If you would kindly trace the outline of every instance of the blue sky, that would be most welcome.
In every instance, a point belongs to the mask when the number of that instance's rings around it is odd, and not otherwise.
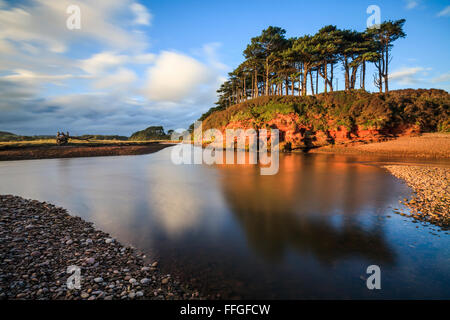
[[[449,37],[450,23],[450,1],[425,0],[369,1],[251,1],[149,1],[115,0],[79,1],[60,0],[8,1],[0,0],[0,131],[10,131],[21,134],[52,134],[58,130],[68,130],[75,134],[91,133],[127,135],[151,125],[163,125],[166,129],[185,128],[213,105],[216,98],[215,91],[227,74],[243,60],[242,52],[251,38],[270,25],[286,28],[288,37],[313,34],[324,25],[332,24],[342,28],[365,30],[367,17],[366,9],[371,4],[381,8],[381,20],[406,18],[405,31],[408,37],[396,41],[391,66],[391,89],[408,88],[433,88],[450,89]],[[72,4],[78,5],[81,13],[81,30],[70,30],[66,28],[67,7]],[[366,88],[374,91],[370,70]],[[343,88],[343,77],[339,75],[339,88]]]

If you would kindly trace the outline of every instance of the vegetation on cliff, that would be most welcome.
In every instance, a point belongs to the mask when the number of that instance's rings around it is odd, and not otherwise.
[[[446,91],[434,89],[427,90],[423,89],[416,90],[410,89],[392,91],[388,94],[382,93],[371,93],[361,90],[346,92],[336,92],[303,97],[293,96],[266,96],[248,100],[230,107],[224,110],[213,112],[206,116],[203,122],[203,129],[222,128],[233,122],[259,123],[263,124],[283,115],[293,115],[296,123],[291,124],[307,128],[313,132],[318,131],[337,130],[343,126],[350,132],[356,128],[381,130],[394,128],[402,126],[414,126],[425,132],[432,132],[437,131],[450,132],[450,96]]]

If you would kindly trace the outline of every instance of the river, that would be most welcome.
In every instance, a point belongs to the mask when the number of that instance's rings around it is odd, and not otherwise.
[[[379,166],[377,162],[350,156],[326,155],[281,154],[279,174],[263,177],[257,165],[175,165],[170,161],[171,147],[153,154],[133,156],[36,160],[0,162],[0,192],[53,203],[91,222],[124,244],[131,245],[146,253],[150,261],[157,260],[162,271],[176,277],[210,297],[254,299],[407,299],[450,298],[450,234],[432,226],[421,224],[392,212],[396,208],[408,211],[398,202],[412,193],[408,187]],[[381,290],[368,290],[366,268],[377,264],[381,270]]]

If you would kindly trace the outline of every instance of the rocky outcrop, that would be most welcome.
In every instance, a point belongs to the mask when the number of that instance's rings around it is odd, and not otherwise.
[[[416,90],[409,89],[392,91],[387,94],[383,93],[371,93],[361,90],[346,92],[336,92],[303,97],[293,96],[267,96],[250,99],[222,110],[213,109],[202,118],[204,131],[212,128],[222,130],[233,128],[247,129],[254,128],[277,128],[280,132],[280,141],[286,149],[310,148],[334,144],[354,144],[384,141],[401,136],[416,135],[422,132],[446,132],[450,130],[449,124],[450,108],[450,96],[446,91],[433,89],[427,90],[420,89]]]
[[[408,126],[404,125],[391,128],[378,129],[374,128],[365,128],[356,126],[351,129],[344,126],[337,126],[331,121],[328,123],[330,128],[335,128],[333,129],[314,130],[312,126],[301,124],[298,114],[293,113],[288,115],[279,114],[271,120],[259,125],[261,128],[274,129],[278,129],[280,134],[280,143],[283,149],[304,149],[336,144],[349,144],[379,142],[395,138],[401,136],[415,135],[420,134],[420,128],[412,125]],[[246,130],[255,128],[255,123],[251,120],[233,121],[219,129],[225,134],[225,129],[241,129]]]

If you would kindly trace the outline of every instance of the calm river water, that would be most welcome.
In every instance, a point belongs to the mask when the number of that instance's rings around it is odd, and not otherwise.
[[[0,162],[0,193],[47,201],[66,208],[73,214],[83,217],[122,242],[144,251],[153,260],[158,260],[162,270],[187,282],[204,294],[226,298],[346,299],[355,298],[450,298],[450,235],[432,226],[426,226],[394,213],[393,208],[405,209],[397,202],[411,193],[407,186],[379,167],[356,157],[329,155],[281,155],[279,173],[274,176],[261,176],[259,168],[251,165],[219,166],[195,165],[175,165],[170,161],[171,147],[154,154],[138,156],[60,159]],[[366,288],[367,267],[374,264],[381,267],[381,290],[370,291]]]

